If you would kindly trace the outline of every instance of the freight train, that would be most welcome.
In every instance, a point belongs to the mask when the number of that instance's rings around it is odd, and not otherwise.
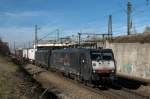
[[[66,49],[55,49],[57,50],[41,49],[36,51],[35,60],[35,64],[41,66],[45,68],[54,70],[62,72],[65,75],[72,78],[82,81],[86,83],[92,83],[96,85],[103,84],[107,82],[112,83],[114,79],[116,71],[116,67],[113,53],[111,49],[94,49],[76,48],[68,48]]]
[[[77,48],[73,48],[55,49],[56,50],[40,48],[34,52],[35,56],[35,58],[31,60],[34,61],[35,65],[48,69],[58,71],[62,73],[66,76],[81,81],[85,83],[91,83],[95,85],[97,85],[109,83],[109,84],[113,82],[115,78],[116,69],[116,65],[113,53],[114,52],[110,49],[93,49]],[[17,60],[22,64],[26,62],[23,61],[30,60],[29,57],[34,55],[28,55],[34,53],[29,53],[29,50],[25,49],[22,50],[17,50],[16,53]]]
[[[18,64],[25,64],[27,59],[29,61],[30,59],[30,63],[34,63],[35,65],[40,66],[44,68],[62,72],[63,74],[81,81],[88,82],[96,84],[104,83],[108,81],[112,82],[115,81],[115,82],[123,78],[128,78],[124,80],[126,80],[130,79],[135,82],[140,81],[140,82],[149,83],[149,79],[148,81],[143,80],[143,79],[140,75],[139,77],[138,75],[139,79],[133,78],[135,75],[136,74],[129,75],[131,76],[121,77],[117,75],[123,74],[127,71],[123,71],[120,74],[120,69],[122,70],[123,68],[123,66],[119,65],[117,65],[115,60],[114,57],[115,50],[113,50],[114,52],[114,54],[111,49],[94,49],[74,48],[63,49],[45,48],[38,48],[37,50],[33,49],[32,48],[31,54],[28,49],[28,55],[25,55],[25,50],[27,49],[16,49],[15,54],[16,55],[11,58]],[[144,68],[142,69],[145,71],[148,69]],[[123,55],[119,54],[122,55],[118,57],[120,57]],[[33,57],[28,57],[31,56]]]
[[[13,62],[17,64],[22,64],[23,56],[23,50],[21,49],[16,49],[15,52],[11,57]]]

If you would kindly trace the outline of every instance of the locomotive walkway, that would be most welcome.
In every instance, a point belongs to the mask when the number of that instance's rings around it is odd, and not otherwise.
[[[137,94],[129,93],[131,92],[126,92],[122,90],[112,90],[114,89],[106,90],[98,90],[85,86],[83,86],[83,84],[78,83],[74,81],[64,77],[65,76],[60,75],[57,73],[49,71],[46,71],[46,70],[36,66],[29,64],[27,65],[25,65],[24,68],[28,73],[32,75],[32,76],[36,81],[40,83],[45,90],[41,96],[48,91],[56,95],[58,99],[149,99],[149,97],[142,96]]]

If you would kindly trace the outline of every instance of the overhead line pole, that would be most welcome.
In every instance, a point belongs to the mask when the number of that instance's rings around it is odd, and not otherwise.
[[[132,7],[130,0],[128,0],[127,7],[127,34],[130,35],[131,33],[131,26],[132,28],[131,23],[131,19]]]
[[[35,48],[37,43],[38,43],[37,38],[37,25],[35,25]]]
[[[78,42],[80,46],[81,38],[81,33],[78,33],[79,39],[78,37],[79,42]]]
[[[97,35],[95,36],[101,35],[103,40],[103,46],[104,44],[104,40],[106,35],[107,37],[111,35],[111,34],[106,33],[100,34],[87,33],[78,33],[78,39],[79,41],[78,42],[80,46],[81,42],[81,35]]]
[[[16,42],[14,40],[14,54],[16,54],[16,50],[15,52],[16,48]]]
[[[57,33],[57,42],[59,42],[59,37],[60,33],[59,29],[56,29]]]
[[[38,29],[41,29],[37,26],[39,25],[35,25],[35,47],[36,49],[36,45],[38,44]]]
[[[31,45],[29,40],[28,45],[30,49],[30,45]]]
[[[112,38],[112,15],[109,15],[108,26],[108,36],[109,34]]]

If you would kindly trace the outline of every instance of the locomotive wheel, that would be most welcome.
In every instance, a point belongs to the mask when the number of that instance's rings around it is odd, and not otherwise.
[[[86,80],[84,80],[84,85],[87,86],[88,85],[88,81]]]

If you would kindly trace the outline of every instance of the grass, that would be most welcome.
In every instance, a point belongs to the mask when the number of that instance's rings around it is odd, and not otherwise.
[[[119,43],[137,43],[135,42],[144,43],[150,43],[150,34],[137,34],[135,35],[122,36],[116,37],[112,40],[112,42]]]
[[[0,99],[39,99],[39,95],[41,94],[40,86],[36,83],[34,83],[30,77],[24,74],[21,70],[18,65],[13,64],[10,59],[11,58],[0,56]]]
[[[18,67],[12,63],[7,61],[6,62],[6,57],[4,57],[0,56],[0,99],[19,99],[18,95],[17,97],[18,89],[15,87],[17,87],[16,84],[17,84],[16,80],[17,80],[15,76],[15,74],[18,70]]]

